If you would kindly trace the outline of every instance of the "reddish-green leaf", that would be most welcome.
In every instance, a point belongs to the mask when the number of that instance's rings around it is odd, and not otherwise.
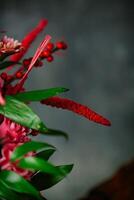
[[[26,102],[29,101],[40,101],[44,99],[46,99],[59,94],[60,93],[62,93],[68,91],[68,89],[60,87],[56,88],[53,88],[41,90],[33,91],[31,91],[19,93],[13,96],[16,98],[20,100],[25,102],[26,100]]]
[[[61,165],[63,166],[58,166],[55,168],[62,170],[63,173],[60,175],[58,175],[58,176],[46,173],[39,172],[32,177],[31,182],[37,189],[41,191],[42,190],[47,189],[51,187],[59,182],[67,176],[71,171],[73,167],[73,165]]]
[[[29,107],[24,103],[15,98],[10,96],[6,96],[6,104],[4,106],[0,106],[0,114],[2,114],[8,118],[9,118],[16,122],[17,123],[32,129],[39,130],[37,131],[43,132],[47,130],[46,126],[43,123],[37,115],[32,111],[30,107]]]
[[[20,159],[21,157],[29,152],[34,151],[38,151],[38,150],[51,148],[51,149],[53,148],[54,150],[55,147],[47,143],[32,141],[28,142],[27,142],[23,144],[22,145],[17,147],[13,152],[11,156],[11,161],[14,161]]]

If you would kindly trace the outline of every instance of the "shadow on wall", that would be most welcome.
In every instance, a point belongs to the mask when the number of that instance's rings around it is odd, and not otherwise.
[[[104,182],[90,191],[88,195],[84,198],[79,199],[82,200],[132,200],[134,196],[134,160],[131,160],[131,161],[123,166],[114,174],[112,178]]]

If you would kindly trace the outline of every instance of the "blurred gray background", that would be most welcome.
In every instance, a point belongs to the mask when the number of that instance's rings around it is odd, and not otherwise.
[[[45,31],[34,43],[27,56],[33,54],[36,48],[46,33],[52,35],[53,41],[60,40],[64,38],[67,42],[69,47],[63,56],[55,56],[55,62],[51,63],[46,63],[44,68],[32,72],[30,78],[27,82],[26,86],[28,90],[62,86],[72,89],[69,92],[63,95],[70,98],[87,105],[111,120],[112,124],[110,128],[99,125],[89,121],[70,112],[44,106],[37,104],[32,105],[34,109],[46,123],[48,127],[64,130],[69,133],[70,139],[68,143],[62,138],[43,137],[39,138],[55,145],[58,149],[51,161],[57,164],[74,163],[75,166],[71,174],[63,181],[54,187],[45,192],[46,196],[49,200],[75,200],[83,196],[92,187],[109,177],[124,163],[134,157],[134,110],[133,108],[134,96],[134,10],[133,1],[121,0],[30,0],[0,0],[0,30],[7,30],[7,35],[20,40],[37,24],[40,19],[47,18],[49,23]]]

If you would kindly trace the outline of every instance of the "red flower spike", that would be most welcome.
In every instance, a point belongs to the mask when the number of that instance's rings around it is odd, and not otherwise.
[[[50,106],[59,108],[66,109],[83,116],[90,120],[103,125],[109,126],[111,125],[110,121],[105,118],[102,116],[93,111],[89,108],[88,107],[73,101],[69,99],[58,97],[52,97],[45,100],[42,100],[41,103],[43,104],[50,105]]]
[[[37,26],[38,27],[36,27],[29,33],[28,33],[22,41],[21,43],[23,48],[23,50],[21,52],[11,56],[10,59],[11,61],[18,62],[23,56],[27,51],[29,48],[31,44],[36,38],[40,32],[44,29],[48,22],[48,21],[44,19],[42,20],[41,20]]]
[[[52,55],[50,55],[47,59],[48,62],[52,62],[54,59]]]

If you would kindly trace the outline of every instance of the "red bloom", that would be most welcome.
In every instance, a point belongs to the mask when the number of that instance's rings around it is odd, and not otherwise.
[[[5,35],[0,41],[0,55],[4,54],[5,53],[13,53],[21,51],[22,47],[20,46],[22,46],[20,42],[17,41],[19,40],[15,40],[12,38],[10,38]]]
[[[16,62],[20,60],[27,51],[29,48],[31,44],[35,39],[37,36],[44,28],[47,24],[48,22],[48,21],[44,19],[42,20],[41,20],[37,26],[38,27],[36,27],[29,33],[28,33],[22,41],[21,43],[23,48],[23,50],[21,52],[11,56],[10,60]]]
[[[0,125],[0,138],[4,144],[10,142],[8,143],[12,143],[25,142],[30,140],[31,139],[26,136],[29,134],[30,134],[30,129],[29,129],[26,127],[24,127],[20,125],[5,117],[3,117],[3,120],[1,124]]]
[[[83,116],[90,120],[103,125],[109,126],[111,125],[110,121],[105,118],[102,116],[93,111],[89,108],[88,107],[73,101],[69,99],[58,97],[52,97],[41,101],[41,103],[52,106],[53,107],[55,107],[69,110],[73,112]]]
[[[21,168],[17,166],[18,161],[14,162],[11,162],[10,159],[11,155],[15,148],[23,144],[21,143],[17,143],[19,144],[13,143],[10,143],[6,144],[2,147],[0,161],[1,170],[10,170],[15,172],[24,177],[24,178],[29,180],[33,173],[32,172]],[[35,154],[33,152],[29,152],[26,156],[25,154],[25,157],[32,156]]]

